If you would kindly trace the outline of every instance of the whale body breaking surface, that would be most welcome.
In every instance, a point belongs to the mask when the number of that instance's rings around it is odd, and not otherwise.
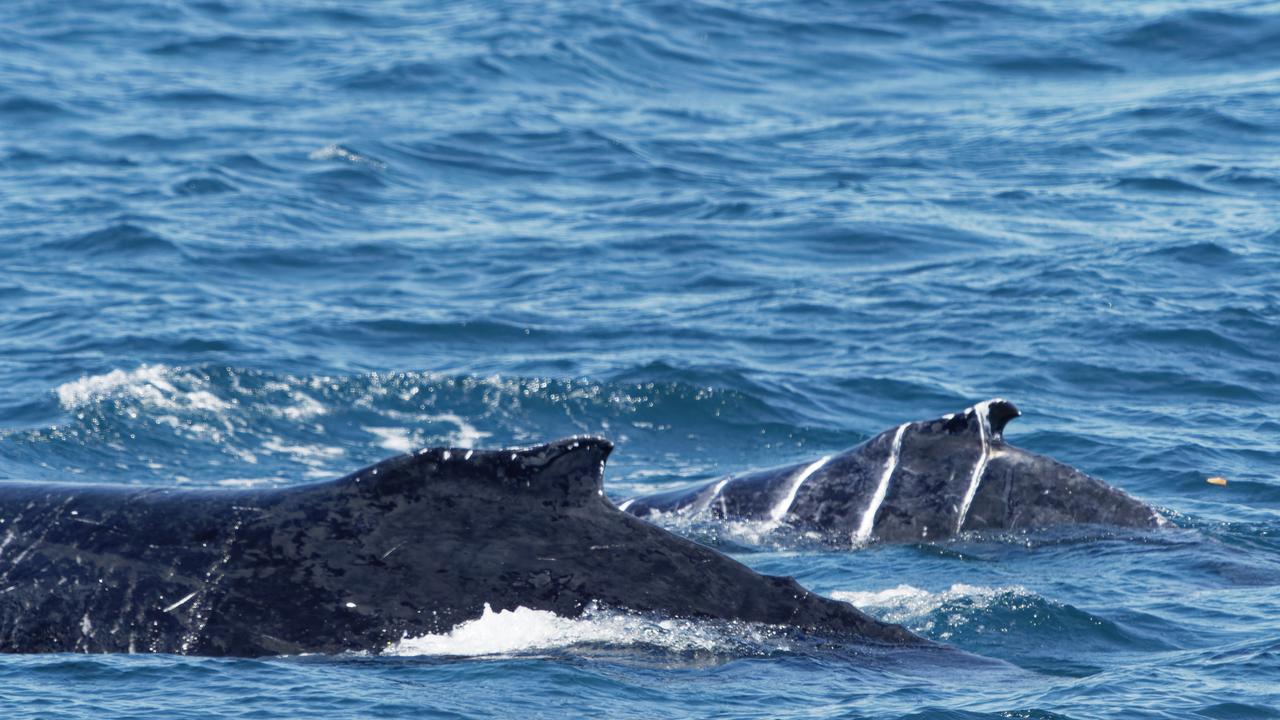
[[[23,483],[0,483],[0,652],[143,652],[243,656],[386,650],[403,639],[440,634],[492,611],[528,608],[576,618],[594,606],[674,617],[750,622],[838,641],[898,645],[930,644],[899,626],[880,622],[847,603],[815,595],[789,578],[762,575],[718,552],[620,511],[603,495],[603,472],[612,444],[584,436],[529,448],[500,450],[432,449],[389,459],[335,481],[268,490],[201,490]]]
[[[1036,529],[1080,523],[1138,528],[1158,527],[1167,523],[1157,510],[1128,494],[1059,461],[1007,444],[1002,434],[1008,422],[1022,414],[1011,402],[997,397],[938,419],[906,423],[885,431],[844,452],[808,462],[741,475],[625,500],[619,507],[642,518],[670,514],[726,520],[760,521],[766,529],[786,525],[840,544],[863,545],[872,542],[913,542],[945,539],[967,531]]]
[[[534,447],[496,450],[439,448],[393,457],[334,481],[266,490],[198,490],[48,483],[0,483],[0,652],[143,652],[243,656],[394,650],[404,640],[436,638],[477,619],[520,609],[576,619],[601,608],[673,618],[743,622],[830,641],[898,645],[930,644],[900,626],[879,621],[844,602],[813,594],[789,578],[763,575],[716,551],[640,519],[667,514],[757,522],[766,530],[788,526],[844,543],[935,540],[974,530],[1033,528],[1078,523],[1154,528],[1165,523],[1157,510],[1065,464],[1006,444],[1003,427],[1020,412],[1006,400],[993,399],[939,419],[898,425],[841,454],[628,500],[615,507],[603,493],[604,465],[613,445],[600,437],[576,437]]]

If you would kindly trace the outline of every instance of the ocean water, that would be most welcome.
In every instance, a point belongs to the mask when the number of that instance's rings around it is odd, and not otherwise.
[[[306,2],[302,0],[20,1],[0,5],[0,479],[201,487],[290,485],[333,476],[419,445],[499,446],[595,432],[617,441],[605,487],[614,498],[839,451],[900,422],[933,417],[1000,394],[1023,408],[1008,440],[1079,467],[1164,508],[1177,527],[1154,535],[1085,529],[840,551],[708,537],[757,570],[786,575],[973,655],[789,647],[742,627],[598,613],[575,621],[529,611],[490,614],[448,635],[408,640],[388,655],[256,659],[61,655],[0,657],[0,712],[5,717],[443,717],[1280,718],[1280,5],[1273,3],[921,0],[574,3]]]

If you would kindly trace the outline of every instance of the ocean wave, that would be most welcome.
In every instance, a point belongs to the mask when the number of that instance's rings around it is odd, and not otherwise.
[[[1211,266],[1226,265],[1236,262],[1242,259],[1240,255],[1219,241],[1205,241],[1179,244],[1158,248],[1148,252],[1146,256],[1155,259],[1163,259],[1197,265],[1207,265]]]
[[[318,161],[337,160],[357,165],[362,165],[381,170],[387,169],[387,163],[377,158],[362,153],[340,144],[331,144],[309,153],[308,159]]]
[[[1234,167],[1217,170],[1205,178],[1205,183],[1213,186],[1230,188],[1241,192],[1275,194],[1280,192],[1280,176],[1262,168],[1249,168]]]
[[[237,192],[237,188],[233,185],[214,177],[192,177],[175,184],[172,188],[176,194],[187,196],[198,196]]]
[[[224,109],[256,107],[269,103],[263,98],[229,91],[225,92],[217,90],[192,86],[181,89],[160,90],[148,94],[144,99],[149,102],[162,106],[168,105],[185,107],[226,108]]]
[[[953,628],[974,621],[976,614],[985,612],[998,605],[1013,607],[1043,601],[1024,587],[1017,585],[994,587],[957,583],[942,591],[930,591],[902,583],[892,588],[869,591],[836,591],[830,594],[833,598],[846,601],[888,622],[908,625],[917,631],[930,632],[936,630],[937,614],[942,612],[945,627],[939,630],[939,638],[948,639],[954,633]]]
[[[1046,56],[1003,56],[989,57],[981,60],[982,66],[1001,73],[1023,74],[1046,77],[1071,76],[1125,72],[1121,66],[1067,55],[1048,55]]]
[[[593,647],[632,648],[677,655],[728,656],[760,655],[791,651],[792,643],[776,628],[739,623],[654,618],[638,614],[590,608],[579,618],[565,618],[550,612],[521,607],[494,612],[487,603],[481,617],[461,624],[446,633],[404,638],[386,649],[385,654],[401,656],[489,657],[539,654],[571,648],[586,649]]]
[[[1174,11],[1160,18],[1112,35],[1109,41],[1114,45],[1160,56],[1181,58],[1190,61],[1230,61],[1252,65],[1264,63],[1274,59],[1280,51],[1280,15],[1194,9]]]
[[[1072,637],[1078,649],[1119,649],[1133,647],[1150,647],[1150,639],[1133,634],[1117,623],[1070,605],[1049,600],[1021,585],[986,586],[957,583],[945,590],[931,591],[906,584],[876,591],[837,591],[830,594],[833,598],[849,602],[884,621],[898,623],[929,637],[988,652],[991,645],[1000,648],[995,654],[1016,658],[1027,648],[1034,654],[1038,639]]]
[[[173,242],[141,226],[126,222],[113,225],[75,237],[58,240],[46,244],[44,248],[62,251],[83,253],[92,256],[128,256],[178,253],[178,246]]]
[[[62,407],[68,411],[108,399],[125,397],[139,400],[142,404],[163,409],[171,409],[182,407],[199,410],[226,410],[230,405],[203,389],[181,391],[168,378],[173,377],[172,369],[162,365],[150,366],[144,365],[130,371],[117,369],[101,375],[87,376],[58,386],[55,392]],[[184,376],[183,380],[196,379],[191,376]]]
[[[1131,119],[1146,124],[1168,124],[1183,127],[1191,126],[1196,128],[1224,130],[1236,134],[1237,139],[1242,134],[1246,136],[1274,131],[1274,127],[1235,116],[1227,108],[1201,107],[1184,102],[1151,104],[1122,111],[1113,120]]]
[[[250,36],[235,34],[226,34],[201,38],[189,38],[165,43],[152,48],[148,52],[162,56],[187,57],[207,60],[216,57],[227,59],[246,59],[251,57],[289,52],[295,48],[296,41],[288,38],[265,36]]]
[[[29,96],[8,94],[0,96],[0,114],[15,116],[53,116],[67,114],[72,114],[68,108],[58,103]]]
[[[1176,195],[1181,194],[1208,194],[1214,192],[1190,182],[1174,178],[1158,177],[1130,177],[1118,179],[1110,187],[1120,190]]]
[[[356,70],[336,79],[338,86],[351,91],[370,91],[403,93],[445,89],[458,86],[451,80],[461,74],[473,75],[475,70],[486,71],[492,75],[499,75],[495,68],[472,58],[443,62],[428,62],[418,61],[393,63],[386,66]]]
[[[306,479],[343,474],[391,453],[424,446],[464,447],[530,444],[573,434],[595,433],[633,446],[627,455],[610,464],[626,468],[652,452],[674,460],[679,449],[720,437],[723,446],[756,447],[761,434],[742,435],[741,423],[771,422],[779,410],[745,392],[700,385],[696,374],[663,382],[593,381],[527,377],[474,377],[416,373],[292,376],[218,366],[143,365],[79,378],[59,385],[53,393],[69,419],[63,424],[22,433],[29,439],[53,442],[64,449],[60,468],[92,469],[109,482],[112,478],[168,480],[179,474],[189,482],[215,484],[227,476]],[[713,458],[692,451],[669,466],[672,474],[704,472]],[[193,468],[171,453],[197,451],[220,460]],[[783,447],[787,443],[768,440],[764,448]],[[676,427],[700,428],[696,437]],[[59,468],[39,469],[41,477]]]

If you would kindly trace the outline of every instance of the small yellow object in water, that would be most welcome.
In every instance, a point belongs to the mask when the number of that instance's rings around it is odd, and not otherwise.
[[[1209,484],[1221,486],[1226,486],[1228,482],[1225,477],[1217,476],[1213,476],[1206,479]]]

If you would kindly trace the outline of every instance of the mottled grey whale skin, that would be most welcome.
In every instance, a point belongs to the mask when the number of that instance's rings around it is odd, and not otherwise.
[[[153,652],[229,656],[380,651],[402,638],[442,632],[482,614],[485,603],[498,610],[526,607],[577,617],[592,603],[669,616],[724,619],[781,625],[835,640],[912,645],[927,643],[899,626],[881,623],[847,604],[809,593],[792,579],[760,575],[728,557],[617,510],[602,494],[603,469],[612,444],[597,438],[574,438],[532,448],[495,451],[433,449],[389,459],[332,482],[266,490],[199,490],[0,483],[0,652]]]
[[[777,468],[627,500],[619,508],[643,518],[660,512],[723,519],[756,520],[814,533],[837,543],[902,542],[940,540],[967,531],[1032,529],[1075,524],[1095,524],[1140,528],[1155,527],[1166,523],[1157,511],[1122,491],[1055,460],[1005,443],[1002,430],[1020,411],[1007,400],[994,399],[934,420],[902,424],[842,453],[812,462]]]

